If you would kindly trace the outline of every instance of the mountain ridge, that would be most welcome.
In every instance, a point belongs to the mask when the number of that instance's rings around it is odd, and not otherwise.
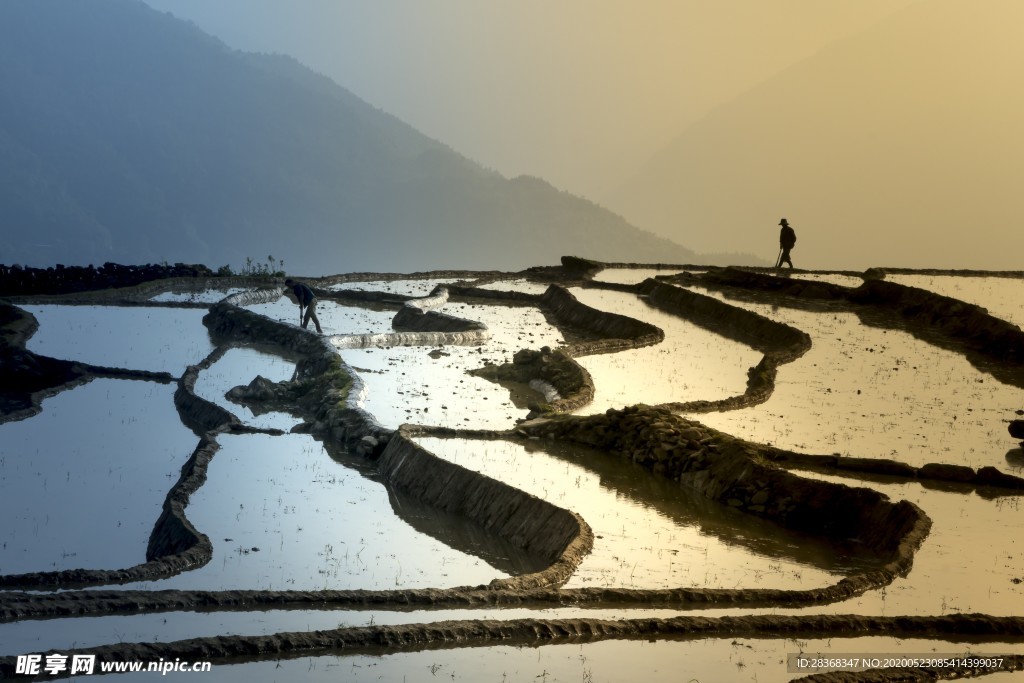
[[[10,1],[0,7],[0,139],[1,262],[35,265],[117,262],[195,262],[240,264],[247,256],[284,258],[288,268],[312,274],[358,270],[417,270],[454,267],[515,269],[558,259],[563,252],[607,260],[694,260],[694,251],[640,229],[594,203],[525,177],[509,179],[468,159],[288,57],[237,52],[192,25],[133,0],[96,0],[91,3]]]

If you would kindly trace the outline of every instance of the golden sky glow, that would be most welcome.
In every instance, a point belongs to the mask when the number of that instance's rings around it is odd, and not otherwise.
[[[1015,150],[1024,151],[1016,121],[1022,110],[1009,66],[1020,63],[1018,28],[1024,24],[1024,5],[1014,0],[990,0],[974,4],[953,0],[691,0],[626,3],[601,0],[531,1],[393,0],[374,3],[313,0],[297,3],[243,0],[146,0],[151,6],[191,19],[235,48],[288,53],[379,107],[469,157],[508,176],[529,173],[623,213],[631,222],[702,251],[751,251],[772,260],[773,238],[760,242],[782,215],[789,215],[802,238],[794,254],[798,266],[858,268],[881,264],[874,257],[896,255],[890,264],[1010,268],[1012,259],[994,254],[1003,239],[1015,239],[1013,208],[1006,195],[1024,179]],[[976,254],[948,247],[965,220],[988,238]],[[884,239],[888,248],[857,251],[859,244]],[[703,150],[695,132],[704,126],[711,136]],[[670,159],[672,148],[694,160]],[[923,211],[933,193],[943,200]],[[743,141],[744,148],[729,148],[732,139]],[[990,126],[985,113],[998,113]]]

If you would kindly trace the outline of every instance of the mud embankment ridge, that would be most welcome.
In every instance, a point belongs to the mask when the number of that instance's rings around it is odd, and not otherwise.
[[[215,304],[204,321],[219,344],[216,355],[232,345],[252,345],[298,360],[298,373],[293,382],[255,383],[236,393],[241,400],[280,404],[306,421],[300,429],[367,456],[385,481],[431,505],[475,519],[486,528],[551,561],[548,570],[476,587],[383,591],[99,591],[32,594],[9,591],[0,596],[0,621],[78,614],[96,615],[205,608],[264,609],[273,606],[404,608],[409,606],[564,605],[603,607],[610,605],[694,607],[717,605],[795,606],[835,601],[885,585],[908,571],[931,522],[917,507],[904,501],[893,503],[869,490],[804,480],[777,467],[781,452],[727,436],[673,414],[672,406],[639,406],[583,418],[553,414],[521,424],[508,438],[554,439],[584,444],[641,465],[727,507],[872,554],[880,568],[844,577],[835,585],[794,591],[763,589],[558,589],[589,550],[590,530],[577,515],[449,463],[416,445],[403,430],[385,430],[355,404],[360,382],[335,353],[331,340],[258,316],[235,305],[279,298],[281,290],[271,288]],[[374,653],[452,646],[544,643],[679,635],[819,637],[823,634],[950,638],[967,634],[1004,640],[1024,637],[1022,619],[967,615],[940,617],[863,617],[847,615],[766,615],[745,617],[599,620],[590,619],[479,621],[353,628],[267,636],[202,638],[172,643],[120,644],[80,651],[99,654],[106,660],[151,659],[176,656],[223,661],[303,656],[337,650]],[[182,418],[201,438],[167,500],[146,556],[186,567],[202,561],[207,540],[184,516],[188,497],[205,479],[205,467],[216,452],[216,434],[243,429],[235,415],[194,396],[195,365],[181,378],[175,400]],[[777,367],[807,350],[806,334],[761,322],[766,319],[655,280],[636,288],[654,304],[762,350],[766,358],[752,371],[746,395],[728,401],[760,401],[770,394]],[[560,381],[568,394],[579,396],[585,379],[574,375],[572,356],[659,342],[661,331],[625,317],[585,310],[565,289],[555,286],[539,298],[509,292],[508,302],[543,306],[547,314],[581,333],[563,350],[547,351],[549,369],[526,371]],[[422,323],[425,307],[406,315],[436,332],[453,321]],[[876,680],[913,680],[914,672],[881,672]],[[958,327],[949,334],[985,339],[987,322],[969,333]],[[899,309],[912,321],[928,321],[931,313],[914,312],[912,304]],[[26,323],[19,319],[8,336],[15,347]],[[593,275],[593,263],[582,263],[574,277]],[[12,658],[2,658],[0,674],[13,670]],[[815,290],[814,297],[832,298],[829,287]]]

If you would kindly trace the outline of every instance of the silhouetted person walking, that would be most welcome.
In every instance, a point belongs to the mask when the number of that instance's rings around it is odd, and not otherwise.
[[[285,280],[285,285],[291,287],[299,305],[300,311],[301,327],[305,329],[311,319],[313,321],[319,334],[323,334],[321,326],[315,312],[317,298],[309,287],[301,283],[298,283],[289,278]],[[305,309],[305,315],[303,318],[303,309]]]
[[[780,253],[776,268],[781,268],[783,263],[788,263],[790,268],[794,268],[790,253],[796,242],[796,235],[794,230],[790,227],[786,218],[782,218],[779,224],[781,226],[780,235]]]

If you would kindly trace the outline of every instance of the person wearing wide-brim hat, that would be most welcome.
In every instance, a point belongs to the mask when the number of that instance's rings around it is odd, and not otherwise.
[[[788,263],[790,268],[794,268],[790,253],[796,242],[796,236],[795,232],[788,222],[786,218],[782,218],[779,224],[781,226],[780,235],[780,254],[775,268],[781,268],[783,263]]]

